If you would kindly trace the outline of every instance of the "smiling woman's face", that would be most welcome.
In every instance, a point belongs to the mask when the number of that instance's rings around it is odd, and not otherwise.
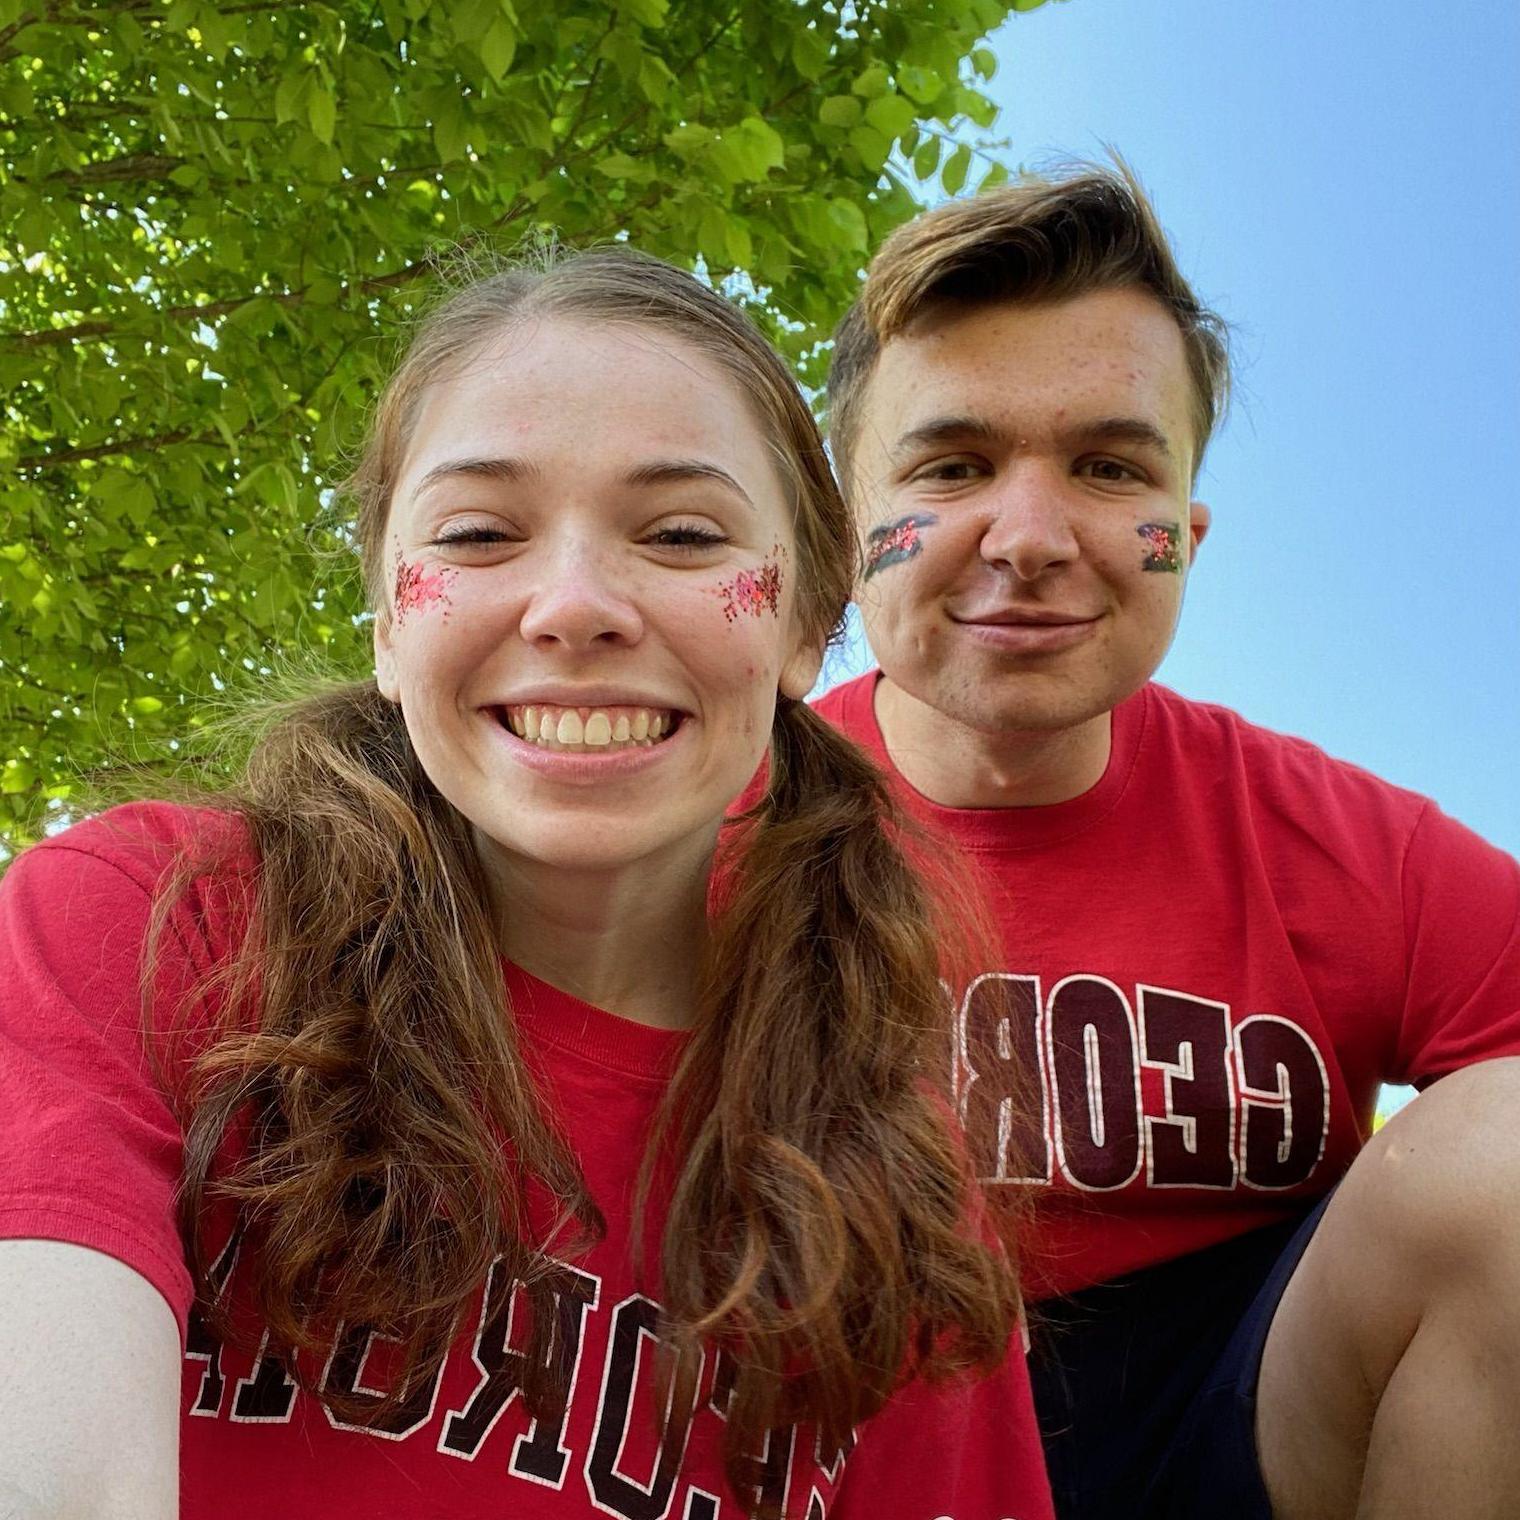
[[[784,485],[756,418],[733,380],[702,353],[655,329],[542,318],[515,324],[457,372],[425,392],[390,507],[385,551],[390,603],[378,610],[374,643],[380,690],[400,704],[416,755],[441,794],[507,855],[573,869],[609,869],[668,855],[710,851],[724,811],[749,781],[767,747],[778,689],[800,698],[810,686],[822,654],[796,627],[796,549]]]

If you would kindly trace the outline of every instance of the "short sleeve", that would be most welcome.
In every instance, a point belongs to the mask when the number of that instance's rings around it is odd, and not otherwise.
[[[72,840],[102,837],[98,820],[24,852],[0,881],[0,1155],[0,1238],[43,1238],[105,1251],[144,1277],[166,1298],[184,1333],[193,1291],[176,1225],[175,1198],[182,1162],[182,1134],[145,1049],[139,967],[152,904],[151,885],[119,864]]]
[[[829,1515],[834,1520],[990,1520],[1053,1520],[1053,1506],[1035,1417],[1025,1355],[1018,1339],[1003,1362],[989,1377],[962,1375],[942,1382],[909,1384],[874,1418],[861,1426]]]
[[[1468,1064],[1520,1053],[1520,864],[1429,804],[1421,815],[1405,853],[1401,883],[1407,965],[1405,999],[1393,1081],[1424,1084]]]

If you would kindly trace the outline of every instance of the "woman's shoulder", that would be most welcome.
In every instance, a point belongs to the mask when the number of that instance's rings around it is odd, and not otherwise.
[[[253,864],[250,836],[244,822],[234,811],[149,800],[118,805],[51,834],[24,851],[17,863],[45,864],[50,871],[68,871],[71,861],[84,859],[108,866],[151,891],[166,872],[188,861],[202,861],[207,869],[243,871]]]
[[[173,935],[197,962],[247,919],[256,862],[247,826],[234,812],[148,800],[118,806],[64,828],[22,851],[0,881],[0,918],[12,939],[19,935],[34,942],[61,939],[80,945],[141,943],[162,893],[170,892]]]

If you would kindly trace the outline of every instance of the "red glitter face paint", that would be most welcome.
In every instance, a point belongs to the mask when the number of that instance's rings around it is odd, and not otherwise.
[[[1153,522],[1142,525],[1135,531],[1145,541],[1146,551],[1141,567],[1142,571],[1162,573],[1182,573],[1180,524],[1173,522]]]
[[[448,591],[458,573],[451,567],[438,567],[430,570],[420,565],[410,564],[398,554],[396,574],[393,589],[393,602],[395,622],[399,627],[410,613],[420,613],[436,607],[442,607],[446,618],[451,601]]]
[[[759,617],[768,612],[774,616],[779,616],[779,604],[783,583],[783,573],[780,560],[787,555],[784,546],[775,545],[771,555],[757,571],[740,571],[730,580],[716,588],[724,603],[725,620],[733,624],[743,614]]]
[[[937,523],[937,517],[933,513],[919,512],[904,517],[892,523],[872,529],[867,536],[863,579],[868,580],[882,570],[916,557],[922,551],[921,530]]]

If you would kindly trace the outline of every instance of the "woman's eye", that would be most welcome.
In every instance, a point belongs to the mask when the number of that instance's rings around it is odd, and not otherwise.
[[[726,535],[709,527],[692,524],[679,524],[655,530],[645,541],[658,547],[693,551],[719,546],[729,541]]]
[[[431,542],[434,547],[480,546],[494,545],[512,542],[512,537],[501,529],[483,526],[463,526],[446,530]]]

